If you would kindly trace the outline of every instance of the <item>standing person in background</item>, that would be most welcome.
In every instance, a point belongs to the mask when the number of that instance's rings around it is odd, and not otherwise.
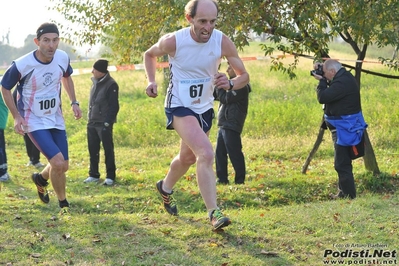
[[[246,172],[245,161],[244,155],[242,151],[242,146],[241,135],[247,114],[248,106],[248,99],[251,88],[249,83],[242,88],[235,90],[227,90],[216,88],[216,99],[220,101],[218,112],[218,131],[215,157],[217,180],[219,184],[228,184],[228,159],[229,157],[235,171],[235,184],[244,184]],[[226,71],[230,80],[236,77],[235,73],[228,62],[228,67]]]
[[[29,161],[26,166],[31,166],[31,165],[37,168],[37,169],[41,169],[45,167],[45,165],[40,162],[40,152],[38,149],[31,140],[28,135],[28,134],[25,133],[23,137],[27,154],[29,158]],[[18,91],[15,89],[13,92],[13,96],[15,104],[17,104],[18,98]]]
[[[92,71],[93,76],[92,79],[93,84],[90,92],[88,118],[87,131],[87,136],[90,159],[89,177],[84,180],[84,183],[99,182],[100,175],[99,170],[99,161],[100,143],[102,143],[104,149],[106,170],[107,175],[103,184],[109,186],[114,184],[116,176],[115,156],[114,152],[113,133],[113,125],[116,121],[117,116],[119,109],[119,102],[118,97],[119,87],[116,81],[111,76],[108,70],[108,60],[100,59],[94,63]]]
[[[7,159],[6,148],[4,130],[6,127],[7,122],[8,118],[8,109],[4,102],[2,98],[0,100],[0,182],[4,182],[9,180],[10,178],[8,171]]]
[[[214,115],[213,105],[214,101],[213,93],[215,87],[226,90],[233,90],[244,87],[249,81],[249,76],[233,42],[220,31],[215,29],[218,13],[218,5],[216,1],[210,0],[190,0],[185,7],[185,18],[191,25],[173,33],[169,33],[161,37],[158,42],[148,49],[144,55],[144,62],[148,83],[146,94],[150,97],[158,97],[157,84],[155,80],[157,58],[168,54],[171,77],[165,101],[165,111],[167,118],[167,129],[174,129],[180,137],[180,152],[172,161],[168,172],[165,178],[157,182],[156,187],[162,197],[164,206],[167,212],[172,215],[178,215],[177,207],[172,195],[174,186],[193,164],[197,162],[196,177],[201,194],[208,212],[209,218],[214,230],[227,226],[231,223],[230,219],[224,216],[217,205],[216,184],[213,168],[214,158],[214,151],[208,136],[211,128]],[[224,73],[218,73],[218,68],[222,57],[227,58],[237,75],[234,79],[229,80]]]
[[[354,76],[348,71],[336,60],[328,59],[322,64],[318,63],[314,64],[314,70],[320,70],[321,66],[323,71],[314,71],[312,72],[315,79],[320,80],[317,89],[317,96],[319,103],[324,104],[324,119],[327,126],[331,132],[334,145],[334,165],[335,169],[338,174],[338,193],[330,196],[334,199],[341,198],[348,198],[352,199],[356,198],[356,189],[354,179],[352,163],[351,150],[352,146],[360,143],[363,137],[363,133],[367,126],[364,120],[361,108],[360,88]]]
[[[69,203],[66,197],[66,172],[69,166],[68,145],[63,112],[67,108],[61,109],[61,82],[69,97],[71,106],[75,119],[79,119],[83,116],[79,107],[79,103],[76,99],[74,85],[71,75],[73,71],[69,57],[66,52],[57,49],[60,41],[58,27],[53,23],[44,23],[38,27],[34,41],[38,48],[15,60],[6,71],[1,82],[2,88],[2,96],[14,119],[14,130],[23,136],[26,132],[37,147],[48,160],[49,164],[40,172],[32,174],[32,180],[36,186],[40,200],[45,203],[50,203],[47,188],[49,178],[57,196],[61,215],[69,215]],[[11,91],[11,90],[16,85],[20,96],[16,106]]]

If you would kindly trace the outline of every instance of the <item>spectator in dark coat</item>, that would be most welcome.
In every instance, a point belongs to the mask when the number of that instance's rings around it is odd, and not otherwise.
[[[108,60],[100,59],[94,63],[92,72],[93,76],[92,78],[93,84],[90,93],[87,130],[88,147],[90,158],[90,162],[89,177],[84,180],[85,183],[95,182],[95,183],[99,182],[100,175],[99,171],[100,147],[100,143],[102,143],[104,149],[106,170],[106,176],[103,185],[113,185],[116,177],[116,170],[113,137],[113,125],[116,121],[117,114],[119,110],[119,101],[118,99],[119,87],[117,83],[111,76],[108,70]]]
[[[216,152],[215,156],[217,180],[219,184],[228,184],[228,156],[235,171],[235,184],[244,184],[246,172],[245,159],[242,150],[242,146],[241,135],[247,114],[249,98],[249,94],[251,90],[250,83],[241,88],[236,90],[226,90],[216,88],[216,99],[220,101],[218,116],[218,125],[219,129],[217,137]],[[228,67],[226,71],[230,79],[234,78],[236,75],[234,71],[228,63]]]

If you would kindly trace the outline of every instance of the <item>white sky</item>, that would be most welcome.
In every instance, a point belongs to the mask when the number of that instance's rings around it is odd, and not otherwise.
[[[31,34],[36,34],[36,30],[42,23],[54,21],[58,24],[67,24],[62,15],[54,10],[48,10],[48,7],[52,7],[54,3],[47,0],[12,0],[6,4],[1,0],[0,13],[0,41],[3,41],[2,36],[6,36],[7,32],[10,31],[9,38],[11,46],[18,47],[22,47],[27,36]],[[92,47],[87,46],[81,47],[76,47],[78,51],[89,56],[95,56],[99,49],[99,45]],[[90,47],[90,52],[86,54],[86,52]],[[62,32],[59,33],[62,37]]]
[[[0,9],[0,39],[2,42],[2,36],[5,36],[9,29],[10,33],[9,37],[10,41],[10,45],[17,47],[22,47],[26,38],[30,34],[35,34],[37,29],[42,23],[51,21],[51,19],[56,20],[62,18],[60,14],[53,10],[49,11],[47,7],[51,6],[54,4],[48,0],[13,0],[6,3],[3,0]],[[65,21],[60,21],[61,23],[65,23]]]

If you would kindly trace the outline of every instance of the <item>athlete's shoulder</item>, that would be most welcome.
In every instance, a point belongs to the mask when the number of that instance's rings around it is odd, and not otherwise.
[[[55,53],[54,57],[67,58],[69,59],[69,55],[64,51],[59,49],[57,49]]]
[[[186,27],[181,29],[180,29],[174,32],[177,36],[177,34],[182,35],[189,35],[190,33],[190,27]]]
[[[33,50],[35,51],[32,51],[23,55],[18,58],[13,61],[15,62],[19,62],[29,60],[35,59],[34,52],[37,50]]]
[[[215,29],[214,28],[213,33],[217,33],[216,34],[221,36],[226,34],[223,33],[223,32],[217,29]]]

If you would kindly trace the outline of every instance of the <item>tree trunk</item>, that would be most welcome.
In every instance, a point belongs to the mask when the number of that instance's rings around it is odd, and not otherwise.
[[[373,175],[379,175],[380,171],[376,159],[375,154],[368,135],[367,130],[364,130],[365,142],[365,154],[363,158],[366,170],[373,172]],[[314,155],[318,149],[323,139],[324,134],[325,130],[323,126],[324,120],[324,116],[323,116],[318,135],[313,147],[306,160],[302,168],[302,174],[306,174],[307,169]]]
[[[377,161],[376,160],[375,154],[368,135],[367,130],[364,131],[365,141],[365,154],[363,158],[364,162],[365,168],[370,171],[373,172],[373,175],[378,175],[381,173],[380,172]]]

